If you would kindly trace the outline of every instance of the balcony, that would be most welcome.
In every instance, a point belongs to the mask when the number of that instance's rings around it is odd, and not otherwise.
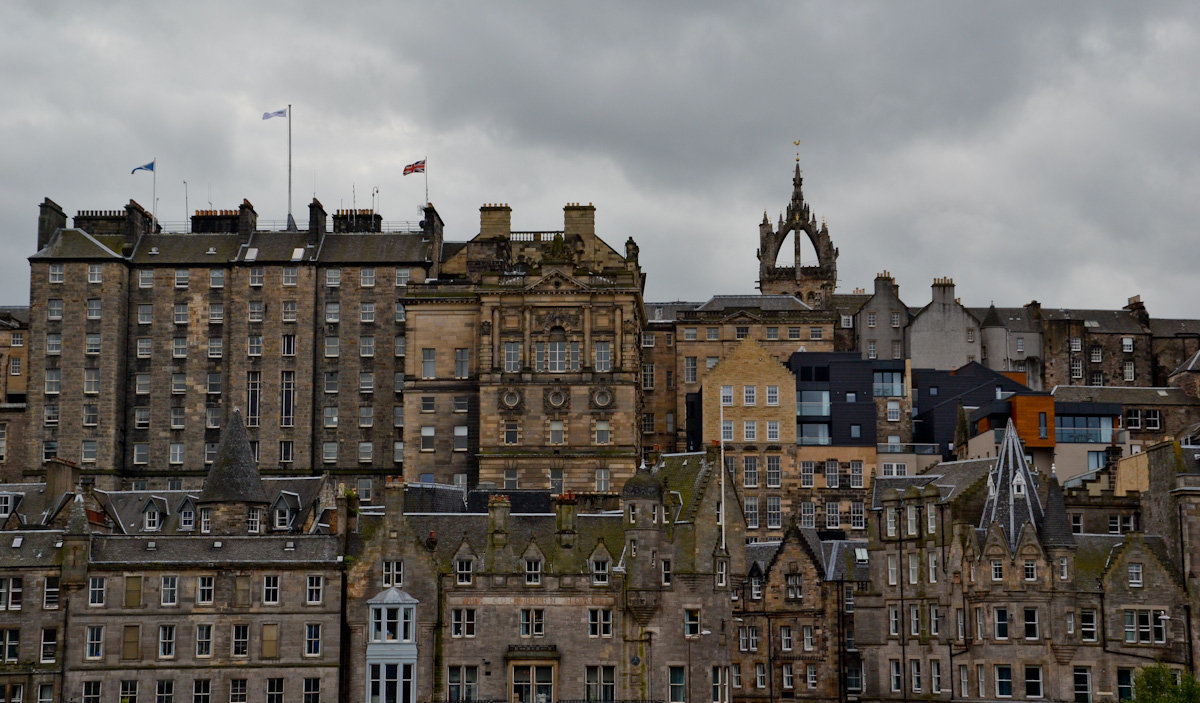
[[[798,444],[806,446],[826,446],[831,444],[831,437],[827,435],[800,435],[798,438]]]
[[[881,443],[877,445],[877,454],[905,454],[928,455],[935,455],[940,454],[940,445],[933,443]]]
[[[873,383],[873,395],[876,397],[903,397],[906,395],[904,383],[900,382]]]
[[[1106,428],[1060,428],[1055,429],[1055,442],[1063,443],[1111,444],[1114,440],[1118,444],[1126,444],[1125,430]]]
[[[797,415],[809,417],[815,416],[820,417],[828,417],[831,413],[831,404],[827,401],[815,401],[809,402],[797,401],[796,406]]]

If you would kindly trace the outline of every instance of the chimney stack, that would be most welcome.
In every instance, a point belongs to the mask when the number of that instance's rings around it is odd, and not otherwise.
[[[327,216],[322,204],[314,197],[312,201],[309,205],[309,239],[310,243],[316,244],[325,233],[327,224]]]
[[[511,207],[506,204],[486,204],[480,207],[480,239],[502,238],[507,239],[511,232]]]
[[[67,218],[61,207],[47,197],[40,206],[38,224],[38,234],[37,247],[39,251],[45,247],[56,230],[67,227]]]

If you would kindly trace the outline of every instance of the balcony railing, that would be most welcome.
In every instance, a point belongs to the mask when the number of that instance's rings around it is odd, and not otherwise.
[[[796,406],[797,415],[802,416],[829,416],[831,406],[828,401],[815,401],[807,402],[797,401]]]
[[[900,382],[896,383],[890,382],[885,383],[873,383],[873,395],[876,397],[902,397],[906,395],[904,383]]]
[[[1125,444],[1125,431],[1108,428],[1055,428],[1055,441],[1059,443],[1074,443],[1111,444],[1114,440],[1119,444]]]
[[[940,445],[933,443],[881,443],[877,445],[877,453],[882,454],[906,454],[929,455],[935,455],[940,453],[939,449]]]
[[[797,442],[801,445],[816,446],[831,445],[831,436],[812,436],[800,435]]]

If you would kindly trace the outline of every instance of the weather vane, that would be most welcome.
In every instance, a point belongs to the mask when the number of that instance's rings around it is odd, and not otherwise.
[[[798,139],[792,142],[796,148],[795,153],[796,162],[799,163],[799,145],[801,144],[801,140]]]

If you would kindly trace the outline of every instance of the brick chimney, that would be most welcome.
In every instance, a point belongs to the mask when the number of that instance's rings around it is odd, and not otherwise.
[[[508,238],[511,232],[511,208],[506,204],[486,204],[480,207],[480,239],[499,238]]]
[[[898,299],[898,286],[895,282],[894,278],[888,271],[884,270],[876,276],[874,283],[874,291],[876,296],[889,291]]]
[[[1149,325],[1150,319],[1146,308],[1139,294],[1128,298],[1128,302],[1124,309],[1130,312],[1133,316],[1144,329],[1149,329]]]
[[[45,473],[46,493],[52,500],[64,495],[75,491],[79,482],[80,473],[77,464],[55,457],[47,461],[45,465]]]
[[[314,197],[312,201],[309,205],[309,239],[310,243],[316,244],[326,232],[327,218],[327,214],[321,203]]]
[[[934,278],[932,285],[932,302],[936,304],[949,305],[954,305],[956,302],[954,293],[955,289],[955,285],[952,278]]]
[[[564,493],[553,498],[554,502],[556,518],[556,532],[560,546],[564,548],[570,548],[574,546],[577,534],[577,519],[578,503],[573,493]]]
[[[508,546],[509,528],[509,518],[511,511],[511,503],[509,497],[505,495],[495,495],[490,497],[488,506],[489,514],[489,538],[492,548],[502,548]]]
[[[40,206],[39,212],[37,250],[41,250],[46,246],[56,230],[67,227],[67,218],[61,207],[47,197]]]
[[[245,198],[238,209],[238,225],[237,232],[245,242],[254,233],[257,227],[257,215],[251,203]]]

